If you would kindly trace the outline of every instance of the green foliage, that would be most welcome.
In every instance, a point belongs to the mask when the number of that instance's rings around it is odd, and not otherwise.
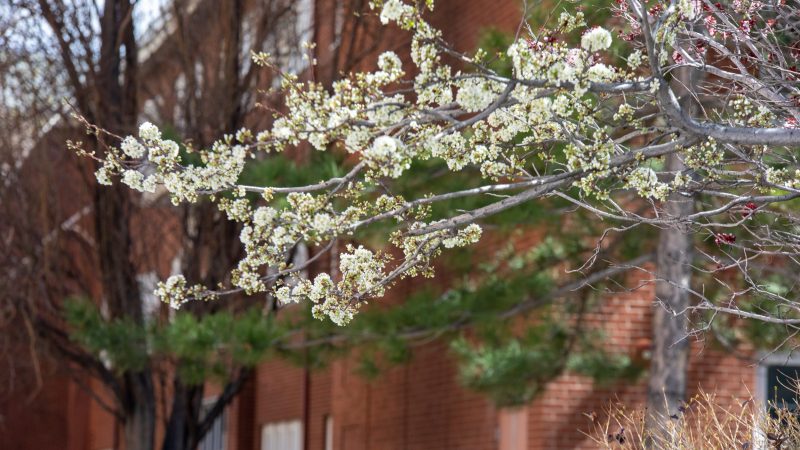
[[[107,358],[114,370],[120,372],[141,369],[146,365],[162,361],[174,363],[180,377],[188,384],[200,384],[209,379],[225,379],[234,367],[252,367],[267,358],[275,347],[289,332],[285,325],[279,325],[256,309],[237,315],[224,311],[198,317],[187,312],[178,312],[173,319],[164,323],[153,322],[145,325],[137,325],[127,318],[110,321],[103,318],[98,308],[90,301],[79,299],[71,299],[65,303],[66,318],[72,340],[97,357]]]
[[[341,157],[332,152],[321,152],[315,151],[310,153],[308,161],[299,163],[283,154],[271,155],[267,158],[247,164],[239,180],[241,184],[257,185],[276,184],[287,186],[298,186],[316,183],[322,180],[343,176]]]
[[[645,372],[646,368],[640,365],[635,364],[628,355],[608,352],[596,345],[604,343],[601,336],[599,341],[585,347],[579,352],[572,353],[568,359],[566,368],[571,371],[588,377],[600,385],[606,385],[615,381],[624,380],[634,380],[638,378]]]
[[[455,340],[452,344],[452,348],[461,361],[460,376],[462,383],[467,387],[487,395],[499,406],[512,406],[526,403],[542,390],[546,384],[560,373],[564,363],[563,357],[568,338],[567,330],[555,324],[529,327],[523,339],[511,339],[506,342],[472,346],[464,339]]]
[[[64,309],[65,319],[72,329],[71,338],[76,342],[98,358],[107,359],[113,367],[119,370],[135,370],[143,368],[147,363],[149,358],[148,351],[149,344],[147,331],[139,327],[130,319],[126,318],[110,323],[103,318],[98,308],[90,302],[82,299],[69,299],[65,302]]]
[[[787,344],[796,334],[794,327],[778,324],[774,324],[756,320],[748,320],[729,323],[721,322],[715,324],[719,329],[728,330],[734,327],[740,327],[746,340],[760,348],[771,350]],[[789,306],[781,306],[773,300],[762,298],[750,298],[738,302],[738,307],[744,311],[777,318],[792,319],[800,319],[797,313]],[[772,288],[780,289],[783,285],[777,284]]]
[[[181,163],[185,165],[189,165],[204,166],[201,156],[196,152],[190,152],[186,145],[182,141],[182,134],[171,124],[165,124],[161,129],[163,137],[178,143],[180,150],[179,154]]]
[[[586,339],[582,330],[570,329],[564,324],[563,318],[549,317],[543,313],[540,323],[527,328],[523,337],[489,341],[474,346],[463,338],[453,341],[452,346],[460,361],[460,379],[465,386],[489,396],[499,406],[517,406],[527,403],[544,389],[547,384],[566,370],[590,377],[599,382],[607,382],[623,378],[632,378],[641,373],[641,369],[634,366],[626,355],[609,354],[599,347],[603,341],[593,332],[595,339]]]
[[[642,372],[626,355],[610,354],[603,350],[603,335],[597,331],[569,325],[582,308],[562,299],[556,304],[541,301],[554,289],[563,271],[554,269],[560,262],[581,260],[589,249],[573,233],[583,233],[585,224],[577,221],[575,230],[561,229],[561,236],[551,233],[529,249],[520,249],[511,241],[491,255],[484,254],[482,263],[472,266],[443,293],[440,284],[431,284],[410,294],[402,304],[386,308],[376,307],[363,311],[347,327],[339,328],[306,316],[294,326],[305,330],[309,339],[323,340],[327,337],[336,336],[340,345],[313,349],[320,361],[340,356],[344,347],[358,355],[358,372],[369,378],[377,377],[388,367],[406,362],[413,354],[414,342],[436,338],[448,342],[459,365],[460,379],[466,387],[486,395],[499,405],[518,405],[526,402],[542,391],[548,382],[566,371],[583,374],[601,383],[636,376]],[[520,315],[507,313],[527,302],[532,302],[529,322],[515,320]]]
[[[478,43],[478,47],[486,52],[487,56],[484,63],[487,67],[503,77],[512,77],[513,66],[510,60],[506,55],[506,51],[513,42],[513,35],[495,28],[488,28],[481,31]]]

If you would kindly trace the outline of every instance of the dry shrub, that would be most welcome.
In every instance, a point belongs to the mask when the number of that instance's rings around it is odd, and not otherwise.
[[[756,450],[800,449],[800,416],[784,406],[772,406],[769,413],[762,403],[751,398],[744,401],[737,399],[721,402],[714,394],[700,393],[683,406],[676,415],[658,419],[659,426],[647,431],[644,423],[648,412],[645,408],[629,409],[619,403],[610,406],[604,419],[599,419],[593,414],[589,414],[594,429],[587,435],[602,449],[657,449],[680,450]]]

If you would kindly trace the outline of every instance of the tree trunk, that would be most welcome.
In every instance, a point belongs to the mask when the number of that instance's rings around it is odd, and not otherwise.
[[[105,0],[100,25],[100,55],[96,83],[97,94],[96,118],[97,124],[105,129],[118,134],[126,134],[135,128],[138,108],[137,95],[137,45],[134,32],[132,14],[133,5],[130,0]],[[144,320],[138,282],[136,278],[137,269],[131,258],[133,246],[130,225],[131,212],[134,206],[130,192],[123,186],[116,184],[110,187],[98,187],[95,196],[95,223],[104,299],[111,320],[126,320],[140,326],[144,325]],[[129,369],[122,373],[119,403],[121,403],[124,446],[125,450],[153,450],[155,442],[156,403],[152,369],[149,362],[140,369]],[[131,345],[146,345],[146,342],[132,342]],[[122,47],[124,47],[124,65]]]
[[[656,297],[660,304],[655,310],[653,320],[653,347],[648,387],[647,430],[665,440],[664,444],[671,442],[669,425],[676,424],[671,417],[680,414],[679,410],[686,397],[687,374],[689,351],[687,308],[689,304],[689,293],[692,271],[691,267],[693,247],[691,231],[680,222],[675,226],[660,230],[657,254],[657,272]],[[694,92],[702,72],[685,67],[674,70],[670,86],[687,113],[694,116],[699,109]],[[665,214],[678,219],[690,215],[694,210],[694,196],[672,192],[664,206]],[[678,152],[666,156],[666,170],[674,173],[687,169]],[[676,45],[685,46],[691,44],[679,40]]]
[[[125,450],[153,450],[155,437],[155,398],[150,370],[137,373],[129,373],[125,375],[126,403],[124,407],[123,437]]]
[[[691,257],[693,245],[691,235],[680,227],[663,229],[660,233],[657,257],[657,273],[656,298],[662,303],[654,310],[653,325],[653,348],[648,388],[648,429],[657,432],[662,428],[659,424],[677,412],[686,395],[686,378],[689,344],[687,338],[687,318],[684,313],[689,301],[688,291],[691,275]],[[693,198],[674,193],[669,198],[665,208],[669,215],[682,217],[690,214],[693,208]],[[668,170],[679,170],[684,166],[677,155],[670,155],[668,159]]]
[[[201,414],[203,391],[203,385],[185,385],[177,375],[173,384],[174,389],[170,414],[161,450],[193,450],[200,440],[198,426]]]

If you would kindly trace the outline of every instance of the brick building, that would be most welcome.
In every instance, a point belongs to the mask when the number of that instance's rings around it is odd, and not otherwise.
[[[619,400],[632,405],[644,402],[646,389],[645,381],[597,386],[589,379],[567,373],[548,385],[544,393],[522,409],[499,410],[484,397],[460,387],[456,375],[456,366],[443,344],[434,342],[415,349],[414,358],[407,364],[392,369],[370,382],[354,373],[354,360],[345,358],[323,370],[311,371],[274,361],[259,365],[254,376],[202,444],[202,450],[422,450],[470,449],[518,450],[592,448],[591,441],[582,433],[590,430],[585,413],[602,410],[609,401]],[[120,431],[113,418],[82,390],[63,376],[47,378],[39,395],[29,402],[22,397],[1,407],[0,450],[100,450],[118,448]],[[715,392],[722,398],[743,398],[766,391],[767,373],[754,359],[737,357],[696,342],[692,346],[689,385],[692,394],[701,388]],[[480,32],[488,27],[514,32],[520,20],[520,4],[515,0],[439,0],[431,21],[443,31],[445,39],[464,51],[475,48]],[[586,321],[604,330],[611,350],[645,358],[649,343],[653,293],[651,285],[632,292],[608,298]],[[313,11],[314,34],[323,42],[336,24],[326,19],[341,13],[330,9],[330,2],[304,0]],[[147,95],[168,97],[175,81],[163,78],[169,67],[154,64],[144,70]],[[409,39],[398,32],[383,36],[379,47],[407,53]],[[391,291],[396,302],[414,286],[406,283]],[[162,47],[147,50],[151,58],[157,59]],[[319,68],[330,65],[322,51]],[[164,102],[152,102],[154,109]],[[158,45],[168,45],[168,38]]]

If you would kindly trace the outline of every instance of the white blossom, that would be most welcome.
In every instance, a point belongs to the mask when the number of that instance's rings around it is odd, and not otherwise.
[[[611,45],[612,41],[612,36],[609,31],[601,27],[595,27],[584,34],[581,39],[581,47],[590,52],[594,52],[608,49]]]
[[[630,54],[627,59],[627,64],[629,68],[634,69],[640,66],[644,62],[644,57],[641,50],[637,49]]]
[[[318,303],[324,300],[325,297],[329,295],[330,291],[334,288],[334,284],[330,277],[327,273],[320,273],[315,277],[313,284],[309,290],[308,295],[309,299],[314,303]]]
[[[139,130],[139,137],[146,141],[158,141],[161,137],[161,132],[156,126],[149,122],[145,122],[140,125]]]
[[[291,294],[291,288],[287,286],[282,286],[276,290],[275,295],[276,299],[282,304],[292,303],[293,301]]]
[[[397,21],[405,14],[409,11],[410,7],[406,5],[400,0],[387,0],[384,4],[380,14],[380,20],[383,25]]]
[[[374,289],[380,292],[384,291],[378,283],[383,276],[382,270],[383,266],[382,262],[376,258],[374,253],[362,246],[359,247],[347,253],[342,253],[339,257],[340,261],[339,268],[342,278],[342,283],[346,288],[358,293],[367,293]]]
[[[282,117],[275,120],[272,127],[271,131],[271,135],[275,138],[281,140],[287,140],[295,136],[295,132],[291,129],[291,122],[286,118]]]
[[[387,74],[390,78],[394,79],[402,74],[402,63],[399,57],[395,52],[388,51],[381,54],[378,59],[378,66],[381,71]]]
[[[271,223],[275,218],[277,214],[276,210],[270,207],[260,207],[255,210],[253,217],[253,221],[255,225],[260,227],[264,227]]]
[[[645,198],[652,198],[664,201],[669,193],[669,186],[665,183],[659,181],[656,173],[650,167],[639,167],[630,172],[627,178],[626,187],[635,189],[639,195]]]
[[[594,82],[609,82],[613,80],[615,76],[614,70],[605,64],[600,63],[591,66],[587,71],[587,77],[589,81]]]
[[[198,286],[187,287],[187,281],[183,275],[178,274],[170,276],[165,282],[159,282],[154,293],[157,297],[175,309],[180,308],[192,296],[198,296],[202,288]]]
[[[492,103],[496,99],[497,95],[493,86],[489,81],[482,78],[468,78],[461,83],[457,93],[456,100],[466,111],[473,112],[479,111],[484,109]]]
[[[131,158],[136,159],[142,158],[145,155],[146,149],[138,140],[131,136],[126,136],[128,137],[124,138],[121,144],[121,149],[125,154]]]
[[[318,233],[323,234],[328,232],[333,229],[335,224],[332,217],[326,213],[320,213],[315,215],[312,224],[312,228]]]
[[[443,242],[444,247],[449,248],[460,247],[476,243],[481,238],[482,230],[478,224],[471,224],[458,232],[455,236],[445,239]]]
[[[400,141],[393,137],[384,135],[376,138],[371,146],[363,151],[363,155],[373,169],[377,170],[380,174],[394,178],[399,177],[402,173],[409,165],[404,156],[402,151],[403,145]]]
[[[111,172],[109,168],[104,166],[95,171],[95,176],[99,184],[104,185],[112,185],[111,176]]]
[[[130,187],[135,190],[142,191],[143,187],[144,176],[141,172],[134,170],[126,170],[122,176],[122,182]]]
[[[699,0],[678,0],[678,8],[679,12],[686,16],[689,20],[693,20],[696,16],[699,6]]]

